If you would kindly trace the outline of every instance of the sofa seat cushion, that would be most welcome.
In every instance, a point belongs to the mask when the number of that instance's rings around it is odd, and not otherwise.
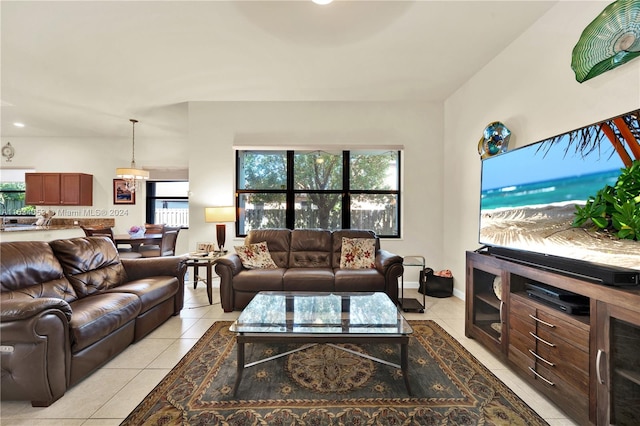
[[[385,277],[375,269],[335,269],[335,291],[340,292],[380,291],[385,292]]]
[[[70,330],[72,337],[72,352],[75,353],[98,341],[129,322],[134,320],[141,311],[142,304],[137,295],[129,293],[101,293],[79,299],[71,303],[72,315],[70,323]]]
[[[179,283],[177,277],[165,276],[158,276],[132,281],[108,290],[107,293],[131,293],[137,295],[141,301],[141,312],[145,312],[166,300],[174,296],[179,290]]]
[[[272,291],[283,291],[283,277],[285,269],[279,268],[277,269],[262,269],[244,270],[236,275],[234,278],[233,285],[234,290],[247,292]]]
[[[283,285],[285,291],[334,291],[334,271],[330,268],[291,268],[285,271]]]

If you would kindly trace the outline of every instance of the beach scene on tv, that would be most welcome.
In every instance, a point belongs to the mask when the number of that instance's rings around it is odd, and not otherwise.
[[[640,241],[633,239],[618,238],[615,233],[595,227],[588,221],[581,227],[572,226],[576,215],[576,206],[584,208],[590,196],[594,196],[607,185],[614,186],[626,166],[620,148],[616,149],[605,136],[596,143],[579,144],[567,134],[520,148],[483,160],[480,211],[480,244],[524,250],[615,266],[640,270]],[[623,150],[633,152],[622,140]]]

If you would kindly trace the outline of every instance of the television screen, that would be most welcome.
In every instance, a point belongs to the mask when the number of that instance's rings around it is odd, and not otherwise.
[[[556,256],[610,266],[640,270],[640,241],[636,238],[619,238],[615,229],[598,228],[589,219],[580,226],[573,226],[577,206],[583,208],[587,202],[607,185],[614,186],[625,167],[633,160],[639,160],[639,110],[498,155],[484,159],[482,163],[479,240],[482,245]]]

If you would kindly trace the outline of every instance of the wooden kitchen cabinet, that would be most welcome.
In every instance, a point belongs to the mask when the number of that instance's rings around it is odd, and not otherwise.
[[[25,184],[26,188],[25,197],[25,204],[30,205],[58,205],[60,200],[60,180],[59,173],[27,173],[25,176]]]
[[[25,204],[30,205],[93,205],[93,176],[89,174],[75,173],[27,173],[25,177],[26,190],[25,197]]]

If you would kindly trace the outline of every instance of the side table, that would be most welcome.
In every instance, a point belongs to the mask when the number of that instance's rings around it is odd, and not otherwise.
[[[216,251],[208,253],[189,253],[187,257],[187,267],[193,267],[193,280],[194,290],[197,286],[197,283],[201,281],[205,282],[209,304],[212,305],[212,292],[213,266],[216,259],[225,255],[228,251]],[[206,280],[199,276],[199,269],[201,266],[206,268]]]
[[[416,298],[404,298],[404,272],[401,278],[401,294],[399,300],[401,309],[406,312],[411,311],[416,311],[420,313],[424,313],[424,309],[426,305],[426,300],[424,292],[423,295],[422,305]],[[426,267],[425,257],[420,255],[403,256],[403,266],[420,267],[422,271]]]

